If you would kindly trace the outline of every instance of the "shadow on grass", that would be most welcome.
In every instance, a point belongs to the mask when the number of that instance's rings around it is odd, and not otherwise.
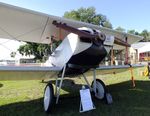
[[[67,92],[69,93],[73,93],[71,95],[73,94],[74,96],[74,92],[76,95],[77,91],[79,94],[79,91],[82,87],[84,85],[80,84],[76,84],[74,80],[68,79],[64,79],[62,86],[62,89]],[[54,81],[56,80],[51,80],[49,81],[45,81],[41,82],[47,84],[49,83],[52,83],[54,86],[56,82]],[[60,82],[59,80],[58,83]],[[69,96],[70,96],[70,95],[69,94]],[[65,97],[65,96],[64,95],[64,97]]]
[[[80,101],[79,96],[79,92],[75,94],[78,94],[77,97],[69,97],[61,96],[61,98],[58,105],[54,105],[51,116],[92,116],[100,116],[98,115],[105,116],[124,116],[128,115],[133,116],[137,115],[138,116],[149,116],[150,112],[150,81],[136,81],[136,87],[132,89],[131,82],[132,81],[129,81],[125,82],[108,86],[108,88],[111,93],[112,94],[114,103],[110,105],[106,105],[103,100],[101,103],[98,99],[93,99],[94,103],[96,107],[96,110],[92,110],[92,111],[80,114],[78,111],[79,111],[79,107]],[[43,98],[39,99],[25,102],[14,103],[2,106],[0,106],[0,115],[3,116],[10,116],[14,115],[19,116],[42,116],[47,115],[44,113],[43,106]]]
[[[3,87],[3,84],[0,83],[0,88]]]

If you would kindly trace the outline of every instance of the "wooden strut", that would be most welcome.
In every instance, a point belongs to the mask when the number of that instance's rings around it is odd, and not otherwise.
[[[124,41],[116,37],[115,36],[114,43],[116,44],[128,47],[131,47],[131,45],[127,43],[127,41],[124,42]]]
[[[114,65],[114,55],[113,46],[111,49],[111,65]]]
[[[53,50],[53,37],[51,37],[51,40],[49,46],[50,44],[50,49],[52,53]]]
[[[128,61],[128,47],[126,45],[126,51],[125,60],[125,64],[126,64],[130,63]],[[125,39],[126,42],[126,44],[128,40],[127,36]]]
[[[63,29],[59,28],[59,39],[62,40],[63,39],[62,36],[62,30]]]

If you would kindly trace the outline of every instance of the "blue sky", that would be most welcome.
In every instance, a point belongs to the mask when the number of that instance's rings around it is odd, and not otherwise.
[[[125,1],[121,0],[0,0],[0,2],[8,3],[11,4],[22,7],[38,11],[53,15],[59,16],[63,16],[64,12],[68,11],[82,7],[88,7],[93,6],[96,8],[96,12],[99,13],[106,15],[108,19],[109,19],[113,26],[113,28],[120,26],[126,29],[127,30],[134,29],[139,32],[140,32],[145,29],[148,29],[146,30],[150,31],[150,0],[123,0]]]

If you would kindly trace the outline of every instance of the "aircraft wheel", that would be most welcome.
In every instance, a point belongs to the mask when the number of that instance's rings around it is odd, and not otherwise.
[[[95,96],[96,98],[101,100],[105,98],[106,92],[106,87],[104,83],[102,83],[104,82],[98,79],[96,79],[96,91]],[[95,89],[94,86],[94,82],[93,80],[92,85],[93,91]]]
[[[54,92],[53,87],[51,83],[48,83],[45,88],[44,93],[44,109],[46,113],[49,113],[51,111],[54,99]]]

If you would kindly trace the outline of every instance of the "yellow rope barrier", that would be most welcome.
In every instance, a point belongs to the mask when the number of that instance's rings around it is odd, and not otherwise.
[[[135,82],[133,72],[133,68],[131,67],[129,68],[131,75],[132,86],[134,89],[135,85]]]

